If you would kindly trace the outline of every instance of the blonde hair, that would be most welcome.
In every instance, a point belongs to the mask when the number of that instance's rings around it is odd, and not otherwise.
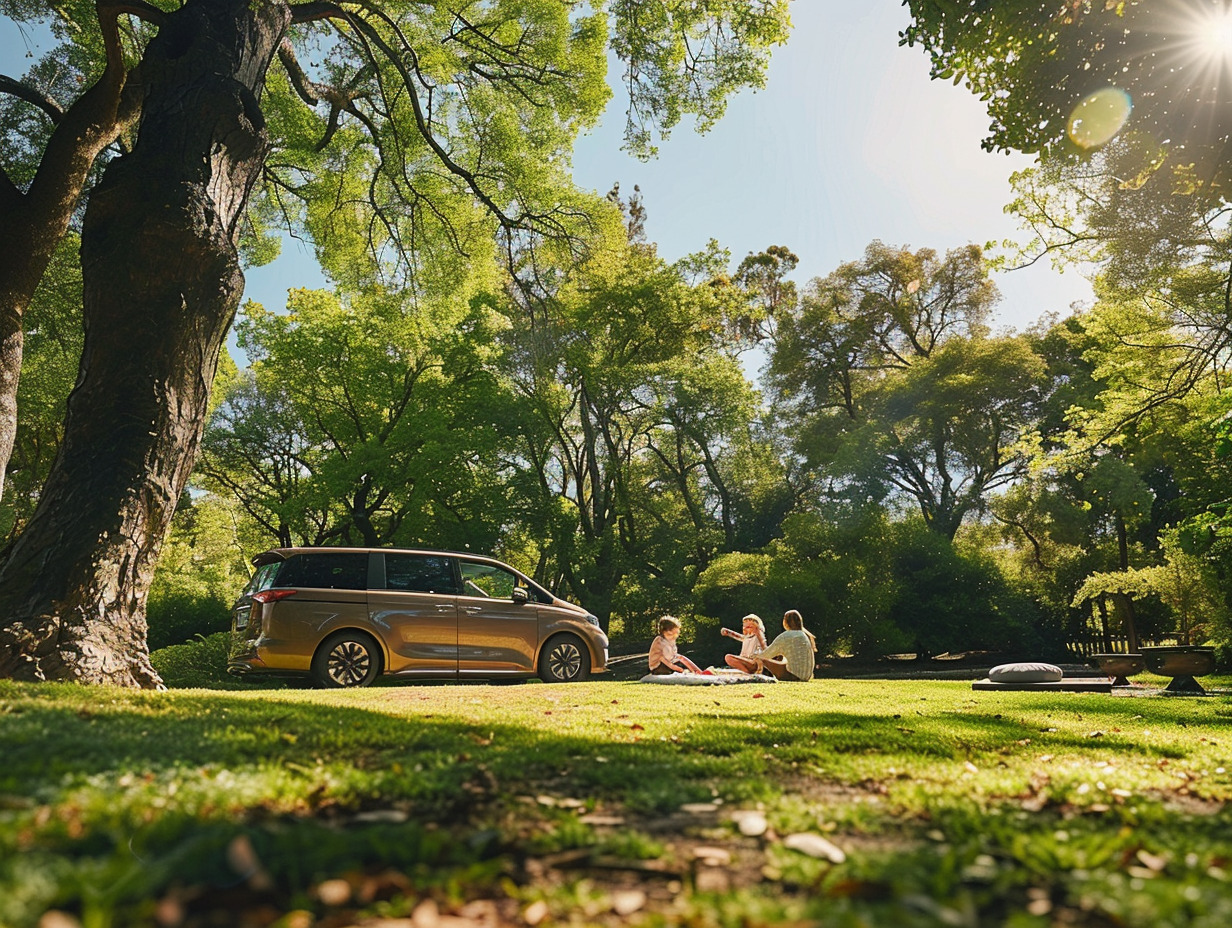
[[[663,615],[658,622],[658,633],[661,635],[667,631],[673,629],[680,629],[681,625],[680,621],[675,617],[668,615]]]
[[[785,612],[783,619],[784,626],[789,629],[804,631],[808,638],[813,651],[816,652],[817,649],[815,636],[804,627],[802,616],[797,610],[792,609]]]
[[[755,614],[747,614],[742,619],[742,624],[748,622],[753,622],[757,627],[764,637],[765,633],[765,628],[763,620]]]

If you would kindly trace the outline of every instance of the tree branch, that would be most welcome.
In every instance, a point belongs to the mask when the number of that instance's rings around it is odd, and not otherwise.
[[[294,24],[332,19],[340,19],[349,20],[352,16],[338,4],[329,2],[319,2],[315,1],[291,5],[292,18],[291,22]]]
[[[64,111],[56,102],[36,89],[0,73],[0,92],[17,98],[29,103],[44,112],[49,118],[53,124],[58,124],[63,117]]]

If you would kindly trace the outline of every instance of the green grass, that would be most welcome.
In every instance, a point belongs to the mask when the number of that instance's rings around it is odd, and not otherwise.
[[[558,686],[411,686],[328,693],[301,689],[189,689],[147,693],[57,685],[0,685],[0,926],[34,926],[49,908],[67,912],[88,928],[182,924],[362,925],[367,917],[404,918],[429,897],[442,910],[503,923],[745,926],[800,921],[827,925],[1218,926],[1232,925],[1232,699],[973,692],[966,682],[843,681],[763,686],[663,687],[611,682]],[[846,853],[840,863],[794,851],[784,839],[798,832],[822,835]],[[733,811],[762,809],[770,829],[759,837],[740,834]],[[728,854],[717,867],[698,863],[697,847],[718,847]]]

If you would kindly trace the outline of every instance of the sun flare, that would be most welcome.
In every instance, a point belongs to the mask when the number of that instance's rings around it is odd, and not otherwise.
[[[1214,8],[1195,15],[1189,27],[1194,49],[1210,63],[1232,64],[1232,6],[1220,2]]]

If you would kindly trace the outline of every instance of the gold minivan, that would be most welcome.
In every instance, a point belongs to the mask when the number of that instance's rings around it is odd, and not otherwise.
[[[608,640],[594,615],[555,596],[517,570],[492,558],[428,550],[305,547],[272,549],[252,559],[256,571],[235,605],[228,669],[232,674],[305,673],[320,687],[366,686],[383,674],[405,678],[445,680],[542,677],[547,682],[576,682],[607,670]]]

